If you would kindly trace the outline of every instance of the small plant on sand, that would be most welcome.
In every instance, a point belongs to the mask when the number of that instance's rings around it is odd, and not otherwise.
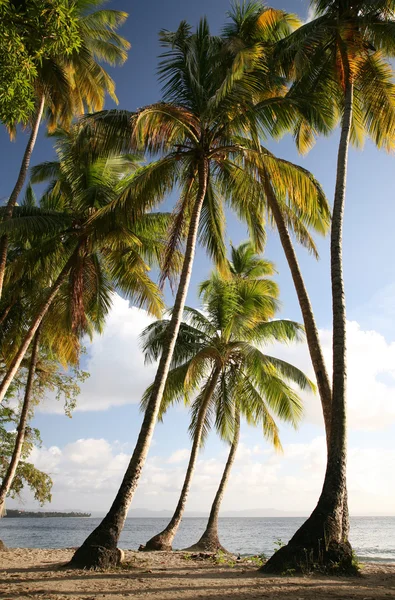
[[[273,545],[274,545],[275,552],[276,552],[282,548],[285,544],[281,538],[276,538]]]
[[[258,566],[262,566],[262,565],[267,559],[266,555],[264,553],[260,553],[262,554],[249,556],[243,558],[243,562],[253,563]]]
[[[215,555],[215,563],[219,565],[225,565],[229,566],[234,567],[236,563],[232,555],[229,554],[220,550]]]

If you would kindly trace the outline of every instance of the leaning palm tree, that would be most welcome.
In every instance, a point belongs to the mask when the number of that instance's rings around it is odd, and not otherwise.
[[[225,439],[233,438],[232,455],[228,464],[227,479],[237,445],[240,415],[244,415],[250,423],[261,424],[266,437],[278,448],[280,444],[274,416],[296,425],[301,413],[301,402],[287,380],[304,389],[312,385],[300,371],[287,363],[264,354],[257,346],[274,341],[288,342],[301,337],[301,327],[294,322],[282,320],[268,321],[274,316],[277,306],[278,287],[266,278],[233,277],[225,280],[215,273],[210,279],[202,284],[203,312],[186,307],[161,406],[160,417],[170,405],[183,399],[191,406],[191,432],[193,443],[184,482],[176,509],[167,527],[147,542],[145,550],[170,550],[183,515],[199,451],[209,431],[214,415],[216,427]],[[144,350],[148,361],[157,360],[163,350],[164,334],[169,322],[165,320],[153,323],[143,332]],[[233,255],[250,261],[250,274],[261,272],[272,274],[274,265],[251,255],[251,245],[244,245],[239,249],[233,249]],[[216,520],[213,515],[208,542],[213,550],[214,545],[220,546],[216,532]],[[143,407],[150,396],[149,388],[143,398]]]
[[[33,299],[30,308],[32,318],[26,321],[20,345],[12,355],[4,378],[0,386],[1,402],[41,322],[52,305],[59,303],[59,317],[67,319],[70,329],[77,334],[89,325],[86,316],[90,311],[105,315],[111,304],[112,292],[119,290],[139,306],[145,306],[152,315],[160,316],[163,306],[162,296],[157,286],[149,277],[150,265],[158,265],[165,248],[165,233],[169,224],[169,216],[162,213],[148,213],[145,209],[148,202],[144,189],[140,189],[143,200],[136,195],[135,213],[107,209],[118,196],[136,191],[135,182],[141,183],[145,172],[133,156],[89,156],[90,141],[86,137],[85,148],[75,142],[81,133],[78,127],[68,133],[60,132],[57,147],[59,160],[37,166],[33,171],[32,181],[49,181],[49,185],[42,198],[41,207],[16,207],[13,219],[0,224],[0,231],[12,236],[16,244],[25,239],[30,240],[30,248],[18,253],[7,269],[11,285],[16,285],[22,274],[33,279],[45,271],[48,283]],[[65,302],[64,296],[70,297],[70,302]]]
[[[254,177],[250,182],[245,174],[238,179],[245,195],[262,195],[268,220],[276,229],[288,263],[302,313],[306,334],[306,338],[318,388],[323,411],[327,441],[329,445],[331,418],[331,385],[324,358],[317,327],[311,303],[298,261],[291,234],[318,259],[318,253],[309,232],[313,230],[324,235],[328,233],[330,225],[330,211],[323,194],[317,195],[315,199],[305,193],[302,181],[290,194],[290,185],[284,185],[289,177],[285,172],[279,173],[276,164],[271,167],[268,159],[262,165],[260,153],[267,158],[267,148],[261,148],[258,140],[255,146],[257,152],[249,157],[250,166]],[[224,32],[229,45],[248,55],[267,43],[265,28],[261,24],[269,22],[272,29],[279,26],[275,18],[277,10],[265,7],[262,3],[251,0],[240,5],[235,5],[230,12],[230,21]],[[294,126],[294,138],[300,152],[305,153],[313,144],[316,131],[311,120],[301,113]],[[319,85],[309,95],[310,101],[318,106],[318,111],[328,127],[335,123],[333,107],[328,107],[326,100],[326,92]],[[298,83],[293,83],[288,94],[289,98],[300,95]],[[307,177],[311,177],[309,173],[296,165],[291,165]],[[294,18],[294,22],[298,27],[302,24]],[[321,131],[325,129],[321,122]]]
[[[348,155],[350,141],[360,145],[367,134],[380,147],[393,150],[395,143],[395,86],[393,82],[393,71],[386,57],[395,55],[395,2],[386,0],[363,0],[356,2],[348,0],[315,0],[310,3],[315,10],[316,18],[299,29],[278,48],[286,69],[290,65],[306,92],[318,86],[327,90],[328,101],[334,104],[341,118],[341,130],[338,154],[331,234],[331,269],[333,320],[333,358],[331,428],[327,467],[322,491],[316,507],[310,517],[295,534],[288,544],[273,556],[263,568],[264,572],[283,572],[287,567],[301,569],[308,555],[310,563],[330,567],[335,563],[337,569],[352,572],[354,568],[351,547],[348,540],[349,527],[348,519],[344,517],[346,500],[346,381],[347,377],[346,358],[346,312],[342,257],[342,243]]]
[[[30,124],[31,131],[16,183],[7,203],[7,209],[3,214],[3,220],[10,220],[26,179],[33,151],[42,119],[46,117],[50,130],[58,124],[64,126],[69,125],[73,117],[83,113],[87,110],[99,110],[103,108],[107,93],[116,101],[114,81],[100,64],[102,62],[112,65],[121,64],[127,59],[127,51],[130,45],[117,31],[127,17],[126,13],[120,11],[104,9],[97,10],[105,0],[75,0],[74,5],[80,42],[77,49],[72,52],[70,56],[52,56],[43,61],[39,68],[35,84],[36,96],[36,109]],[[0,299],[2,294],[8,250],[8,238],[4,234],[0,239]]]
[[[171,191],[176,185],[180,191],[163,266],[164,278],[174,247],[185,239],[185,257],[164,347],[136,446],[120,488],[112,506],[103,521],[92,533],[73,557],[72,564],[79,566],[93,566],[106,563],[106,559],[118,561],[116,546],[145,461],[156,421],[181,321],[197,243],[200,238],[217,264],[225,264],[223,199],[247,223],[255,248],[261,251],[265,237],[262,202],[234,193],[232,178],[237,173],[243,172],[243,155],[250,152],[250,139],[244,136],[251,131],[263,135],[269,132],[289,129],[301,109],[314,114],[311,104],[295,97],[285,98],[287,90],[283,80],[267,68],[263,70],[264,53],[260,52],[248,62],[233,54],[224,39],[210,35],[207,23],[203,18],[194,34],[184,21],[175,33],[163,32],[160,39],[167,49],[160,66],[160,73],[164,86],[164,101],[147,107],[136,113],[108,111],[89,118],[87,124],[93,131],[97,147],[128,151],[138,149],[162,157],[151,166],[152,183],[161,181],[163,190]],[[283,27],[273,30],[270,22],[267,27],[268,41],[272,32],[278,37],[291,29],[285,14],[279,11],[275,18],[283,21]],[[310,198],[321,193],[311,181],[308,187]],[[260,63],[259,78],[253,69],[249,72],[251,61]],[[264,73],[266,87],[258,82]],[[295,179],[289,193],[297,184]]]

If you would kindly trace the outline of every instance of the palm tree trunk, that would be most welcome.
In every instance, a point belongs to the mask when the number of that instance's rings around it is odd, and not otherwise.
[[[0,487],[0,515],[3,511],[6,498],[11,488],[21,456],[24,442],[26,429],[29,413],[30,403],[33,387],[38,357],[38,353],[40,333],[40,328],[38,328],[35,334],[30,361],[29,370],[25,391],[24,400],[22,407],[13,453],[6,473]]]
[[[300,268],[294,247],[285,221],[271,184],[266,173],[264,185],[268,203],[275,221],[281,242],[291,273],[295,288],[298,298],[304,322],[307,342],[312,363],[318,386],[323,412],[327,444],[329,448],[331,422],[331,411],[332,395],[330,382],[319,338],[318,329],[316,324],[312,307]]]
[[[24,185],[28,171],[32,154],[36,141],[44,109],[45,99],[44,95],[42,95],[39,100],[37,107],[37,111],[33,122],[31,132],[24,154],[17,181],[8,201],[3,221],[7,221],[11,219],[15,205]],[[0,240],[0,298],[1,300],[5,273],[8,248],[8,235],[3,235]]]
[[[42,320],[46,314],[68,274],[74,255],[74,253],[67,262],[56,280],[52,286],[45,301],[44,301],[30,326],[20,347],[10,364],[7,372],[0,386],[0,403],[2,402],[15,375],[29,347]]]
[[[199,163],[198,171],[199,183],[197,196],[191,216],[182,271],[170,322],[167,331],[167,343],[160,359],[154,382],[151,396],[145,412],[143,421],[134,451],[120,487],[112,505],[109,511],[97,528],[91,533],[80,548],[75,553],[70,564],[77,567],[88,568],[103,567],[119,563],[120,556],[117,544],[146,459],[153,434],[164,389],[171,362],[184,308],[191,275],[196,246],[201,211],[207,188],[208,174],[208,160],[203,156]]]
[[[221,504],[235,459],[240,437],[240,412],[237,407],[235,417],[235,426],[234,435],[227,461],[223,473],[214,501],[212,505],[207,525],[203,534],[197,543],[186,549],[186,551],[197,552],[216,552],[221,551],[226,552],[219,541],[218,528],[218,521]]]
[[[337,573],[355,573],[351,546],[348,540],[348,518],[344,518],[344,505],[347,500],[346,485],[347,434],[346,421],[346,321],[345,298],[342,264],[342,236],[349,141],[352,121],[353,95],[353,85],[349,75],[346,76],[345,105],[338,155],[337,173],[331,232],[331,268],[333,315],[333,386],[331,432],[327,466],[322,492],[317,505],[310,517],[295,534],[288,544],[275,553],[262,569],[266,573],[282,572],[290,568],[300,570],[318,567],[325,569],[335,568]]]
[[[173,515],[167,527],[160,533],[156,535],[148,541],[144,549],[147,551],[161,551],[165,550],[172,551],[172,543],[182,519],[189,491],[199,452],[206,414],[220,374],[220,369],[215,369],[211,376],[211,380],[207,389],[204,400],[199,411],[196,430],[194,438],[189,461],[183,485],[177,506]]]

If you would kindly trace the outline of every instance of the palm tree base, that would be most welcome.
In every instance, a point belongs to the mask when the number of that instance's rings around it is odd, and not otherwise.
[[[188,552],[205,553],[213,553],[222,552],[228,554],[230,553],[221,545],[218,536],[217,532],[211,532],[205,531],[204,533],[198,542],[190,547],[186,548],[184,551]]]
[[[106,569],[118,566],[124,559],[124,552],[118,548],[107,548],[103,546],[95,545],[87,545],[83,544],[75,553],[70,561],[67,565],[68,568],[85,569]]]
[[[342,519],[337,520],[320,512],[317,507],[310,517],[298,530],[288,544],[279,549],[259,570],[266,574],[286,574],[319,572],[328,574],[359,575],[359,569],[355,559],[351,545],[347,539],[346,535],[342,536]]]
[[[165,531],[156,535],[150,539],[142,549],[144,551],[172,551],[172,543],[174,538],[174,534]]]

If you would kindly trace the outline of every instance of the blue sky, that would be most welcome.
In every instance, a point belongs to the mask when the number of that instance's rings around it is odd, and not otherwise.
[[[395,429],[395,269],[393,259],[393,224],[395,219],[394,184],[394,157],[378,151],[368,141],[363,152],[354,150],[350,154],[344,239],[344,264],[350,332],[350,454],[351,508],[356,512],[394,513],[395,488],[385,481],[392,478],[393,440]],[[136,403],[152,372],[143,369],[136,339],[146,315],[130,309],[118,298],[109,333],[88,348],[88,363],[93,373],[80,398],[80,408],[71,420],[54,412],[53,401],[49,400],[34,422],[42,430],[43,448],[34,455],[37,463],[54,475],[54,507],[105,510],[115,490],[139,429],[141,419]],[[276,507],[287,510],[284,491],[298,494],[297,509],[303,515],[313,507],[322,482],[323,467],[323,437],[317,398],[307,400],[306,421],[297,433],[283,429],[284,457],[275,456],[263,441],[260,432],[244,428],[243,445],[231,490],[224,507],[234,508],[243,496],[243,480],[251,485],[248,508]],[[158,100],[161,92],[156,79],[157,57],[160,52],[157,35],[160,28],[175,29],[182,18],[195,25],[203,14],[207,16],[213,33],[219,31],[229,7],[228,0],[130,2],[118,0],[109,3],[110,7],[125,10],[131,14],[122,32],[132,45],[127,64],[113,71],[120,108],[132,110]],[[174,504],[181,479],[189,444],[186,412],[176,408],[157,429],[143,483],[133,505],[170,509]],[[299,247],[298,254],[329,360],[331,318],[328,239],[318,242],[321,258],[318,263]],[[338,137],[337,130],[329,139],[319,139],[314,149],[304,158],[297,155],[291,137],[267,144],[272,151],[311,170],[324,187],[330,201],[333,195]],[[196,489],[189,507],[208,507],[220,472],[226,448],[212,436],[205,449],[198,469]],[[300,320],[300,311],[276,232],[270,232],[265,255],[276,263],[282,299],[282,316]],[[3,129],[1,134],[2,160],[1,200],[7,198],[14,184],[26,140],[26,134],[20,132],[16,142],[10,143]],[[196,304],[196,285],[210,272],[210,263],[199,248],[187,302]],[[304,0],[273,0],[273,6],[298,13],[304,20],[307,15],[309,3]],[[285,350],[274,350],[309,371],[309,363],[305,348],[300,346]],[[31,164],[48,159],[53,155],[51,142],[41,133]],[[235,244],[246,239],[246,231],[235,218],[229,217],[227,239]],[[68,489],[62,482],[61,472],[67,473]],[[380,464],[373,474],[369,466]],[[65,495],[67,489],[74,491],[72,497]]]

